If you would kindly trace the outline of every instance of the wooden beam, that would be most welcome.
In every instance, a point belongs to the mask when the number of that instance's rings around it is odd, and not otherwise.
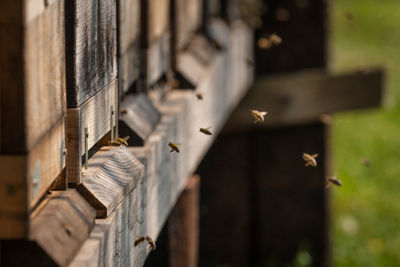
[[[169,262],[171,267],[194,267],[198,266],[198,247],[199,225],[199,201],[200,177],[196,175],[191,178],[182,193],[178,199],[176,204],[169,217],[168,222],[168,229],[169,233],[168,237],[169,241]]]
[[[153,131],[159,122],[161,117],[161,113],[157,110],[153,104],[147,96],[143,94],[138,94],[134,95],[128,95],[124,97],[123,102],[119,105],[122,111],[120,115],[119,126],[119,132],[122,137],[126,136],[130,136],[127,142],[131,146],[137,145],[142,146]]]
[[[118,72],[120,95],[125,92],[128,91],[137,79],[139,75],[140,53],[140,42],[139,38],[140,34],[140,0],[120,0],[118,3],[118,42],[119,46],[118,53],[118,61],[119,67]]]
[[[192,91],[173,91],[167,94],[165,101],[155,106],[163,113],[159,124],[142,147],[131,147],[127,148],[146,166],[143,178],[128,196],[124,198],[114,211],[106,219],[97,219],[95,228],[88,240],[90,244],[93,257],[90,261],[87,255],[81,251],[70,266],[80,266],[86,262],[103,262],[107,266],[116,262],[120,265],[142,266],[149,252],[147,246],[143,244],[135,247],[134,242],[138,236],[149,236],[156,241],[159,233],[178,197],[187,183],[188,177],[191,177],[233,108],[239,101],[246,91],[248,77],[245,78],[246,82],[240,82],[233,88],[226,87],[225,82],[230,70],[248,69],[244,60],[235,61],[242,65],[232,68],[228,68],[224,65],[228,57],[234,57],[243,55],[247,46],[239,45],[245,42],[251,43],[252,39],[246,27],[238,25],[229,35],[232,41],[226,44],[232,46],[232,50],[219,51],[210,64],[202,82],[197,88],[204,96],[203,102],[198,100]],[[170,153],[169,142],[180,143],[180,153]],[[199,128],[212,126],[213,136],[207,136],[199,132]],[[89,244],[83,246],[87,252]],[[100,242],[89,241],[94,239]]]
[[[0,3],[0,23],[0,48],[2,52],[0,58],[0,153],[28,153],[66,114],[65,77],[64,34],[64,1],[52,1],[50,6],[44,7],[43,1],[32,7],[30,3],[39,1],[14,1],[13,4]]]
[[[30,211],[65,167],[65,120],[64,118],[59,121],[37,145],[33,147],[29,153],[21,155],[0,155],[0,170],[2,170],[2,178],[0,181],[0,188],[4,188],[0,192],[0,202],[1,200],[0,210],[3,215],[0,221],[0,238],[21,238],[26,237],[28,233],[29,215]]]
[[[87,143],[88,149],[92,148],[96,143],[108,133],[111,129],[112,117],[115,126],[117,122],[117,95],[118,91],[117,86],[117,80],[113,80],[106,87],[77,108],[68,108],[67,125],[67,147],[68,151],[67,156],[67,183],[80,183],[81,179],[82,163],[82,157],[85,153],[85,146]],[[85,141],[85,129],[87,128],[88,134],[87,141]],[[114,109],[114,115],[110,115]]]
[[[82,175],[81,182],[75,186],[78,191],[97,211],[97,217],[102,218],[107,217],[119,204],[123,199],[127,197],[136,185],[143,175],[143,166],[124,146],[116,147],[107,147],[102,148],[92,156],[88,162],[88,169],[83,170]]]
[[[32,266],[37,264],[41,266],[67,266],[76,254],[89,235],[94,225],[95,211],[75,190],[70,189],[66,191],[56,191],[47,196],[44,200],[32,214],[30,219],[31,221],[29,228],[29,239],[21,240],[3,240],[1,243],[1,260],[2,266]],[[22,251],[24,256],[21,256]]]
[[[259,77],[254,86],[245,97],[239,107],[232,115],[226,126],[226,131],[239,131],[290,125],[298,125],[318,120],[322,114],[326,114],[353,109],[377,107],[382,104],[384,92],[384,73],[380,70],[375,70],[335,75],[330,75],[323,72],[322,71],[302,71],[298,73]],[[268,112],[264,123],[258,124],[254,124],[250,113],[251,109],[264,110]]]
[[[183,48],[189,41],[189,40],[200,27],[202,22],[202,10],[203,0],[171,0],[176,2],[174,3],[175,11],[175,27],[172,34],[176,34],[176,45],[173,49],[179,50]]]
[[[116,32],[116,1],[112,0],[99,1],[95,0],[74,0],[66,2],[66,31],[67,97],[67,102],[68,108],[76,108],[92,97],[115,79],[117,74],[117,68],[116,55],[117,51]]]

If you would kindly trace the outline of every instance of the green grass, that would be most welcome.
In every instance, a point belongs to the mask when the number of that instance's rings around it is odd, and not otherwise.
[[[367,111],[347,112],[335,116],[333,129],[334,171],[343,182],[343,187],[333,190],[333,261],[335,266],[400,266],[400,0],[332,0],[331,39],[331,71],[341,72],[367,66],[382,65],[387,70],[386,103],[384,108]],[[371,161],[371,167],[366,167],[359,162],[363,156]],[[351,12],[354,18],[350,21],[346,17],[346,12]]]

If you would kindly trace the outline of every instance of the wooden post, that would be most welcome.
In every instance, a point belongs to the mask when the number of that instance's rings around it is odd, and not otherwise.
[[[183,191],[170,215],[168,222],[169,240],[169,259],[170,267],[196,267],[198,262],[198,251],[199,221],[199,201],[200,177],[196,175],[191,178]]]

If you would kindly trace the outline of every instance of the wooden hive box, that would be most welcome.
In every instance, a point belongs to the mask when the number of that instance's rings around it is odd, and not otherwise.
[[[147,86],[154,84],[157,81],[169,70],[170,66],[170,0],[141,0],[141,44],[143,60],[141,66],[141,79],[143,79],[143,90],[146,90]]]
[[[88,150],[109,133],[108,140],[112,139],[117,119],[117,104],[118,84],[116,79],[117,71],[117,63],[116,59],[117,47],[116,37],[117,33],[116,20],[116,0],[94,1],[75,0],[66,2],[66,50],[67,58],[66,62],[67,68],[67,104],[68,108],[67,131],[67,146],[68,150],[67,159],[67,177],[68,183],[80,183],[82,166],[82,156],[88,157]]]
[[[182,49],[188,42],[191,36],[200,28],[202,21],[203,4],[203,0],[174,0],[175,14],[175,21],[174,34],[176,34],[176,45],[175,49]]]
[[[0,238],[23,238],[28,236],[29,222],[29,213],[54,180],[62,171],[64,167],[66,98],[65,91],[64,2],[57,0],[44,2],[32,0],[26,1],[1,1],[0,6],[0,85],[0,168],[2,173],[0,181],[0,211],[2,215],[0,222]]]
[[[120,0],[118,8],[118,21],[119,25],[118,30],[118,48],[119,80],[120,96],[127,91],[133,86],[139,75],[140,59],[140,38],[139,40],[140,32],[140,0]]]

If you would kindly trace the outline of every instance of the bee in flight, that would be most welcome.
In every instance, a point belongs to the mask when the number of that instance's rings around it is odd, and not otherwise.
[[[129,140],[130,136],[127,136],[123,138],[118,138],[115,140],[110,141],[109,144],[112,146],[119,146],[123,145],[128,146],[128,144],[127,140]]]
[[[277,45],[281,44],[282,40],[282,38],[278,36],[278,35],[274,33],[275,34],[271,34],[269,37],[269,41],[270,40],[272,44]]]
[[[369,167],[371,165],[371,161],[365,158],[361,158],[361,163],[366,166]]]
[[[135,247],[145,240],[145,237],[141,236],[138,236],[135,241],[134,246]]]
[[[206,135],[212,135],[211,131],[208,130],[212,127],[207,127],[209,128],[200,128],[200,132],[201,132]]]
[[[196,96],[198,100],[203,100],[203,95],[201,93],[197,93]]]
[[[178,144],[177,144],[170,142],[168,145],[171,149],[170,153],[174,151],[178,153],[180,152],[178,146],[180,145]]]
[[[254,123],[263,122],[264,122],[264,116],[267,115],[268,112],[261,111],[255,110],[251,110],[251,113],[254,119]]]
[[[305,153],[303,153],[303,158],[306,162],[305,166],[307,167],[308,166],[316,167],[317,166],[317,162],[315,158],[318,157],[318,154],[312,154],[312,155]]]
[[[342,182],[335,177],[337,176],[331,176],[333,177],[328,177],[327,180],[326,187],[329,188],[332,184],[340,187],[341,185],[342,187]]]

